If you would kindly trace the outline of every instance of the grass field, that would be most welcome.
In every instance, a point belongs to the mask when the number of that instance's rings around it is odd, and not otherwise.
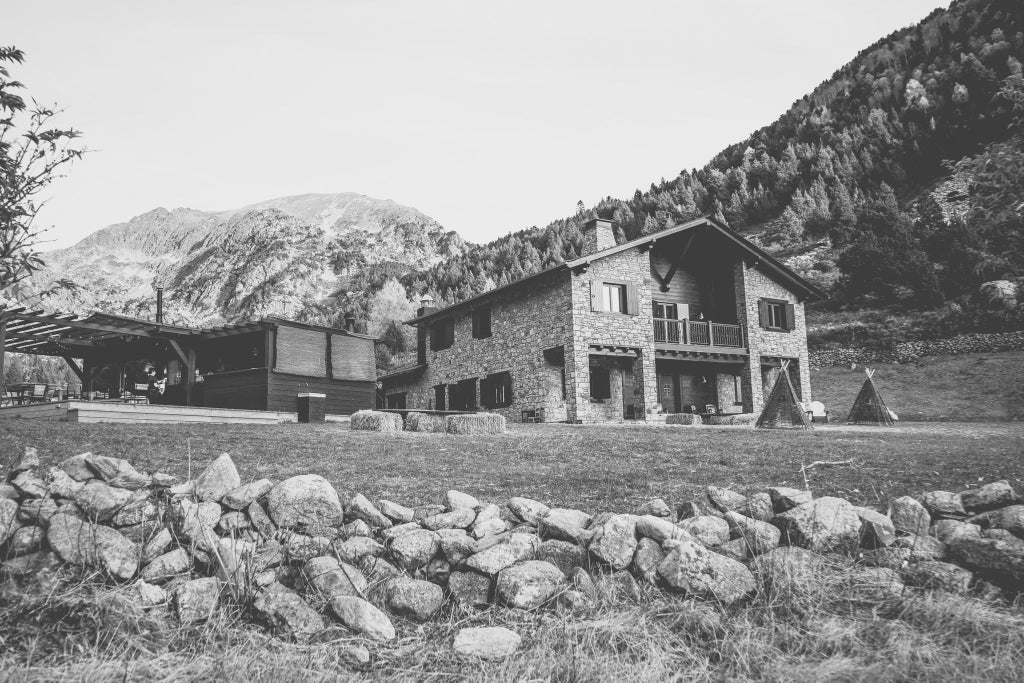
[[[1024,420],[1024,352],[992,352],[945,356],[925,357],[915,364],[868,364],[876,371],[875,382],[888,406],[904,421],[990,422]],[[833,418],[845,420],[864,379],[863,367],[859,366],[852,370],[846,366],[815,369],[811,372],[812,393],[815,399],[823,402]]]
[[[918,424],[889,428],[825,426],[809,432],[728,427],[515,425],[507,435],[473,437],[410,433],[387,435],[351,431],[341,425],[184,425],[162,426],[49,423],[15,420],[0,425],[0,449],[5,467],[27,445],[37,446],[45,464],[85,451],[127,458],[142,469],[166,471],[184,478],[195,474],[219,453],[230,452],[244,478],[282,479],[298,473],[318,473],[332,482],[342,495],[360,492],[372,499],[387,498],[406,504],[437,502],[448,488],[458,488],[483,499],[500,502],[519,494],[552,504],[594,511],[629,511],[656,495],[674,504],[692,499],[709,483],[752,492],[773,484],[803,486],[801,466],[816,461],[853,460],[850,465],[812,470],[808,482],[817,495],[840,495],[862,504],[883,505],[887,498],[939,489],[959,490],[983,480],[1008,479],[1018,485],[1024,484],[1024,424]]]
[[[801,598],[785,600],[763,591],[747,604],[729,607],[696,601],[648,587],[638,604],[607,588],[599,608],[578,614],[494,609],[475,614],[449,608],[437,621],[422,625],[395,619],[400,638],[388,644],[364,643],[372,654],[369,664],[353,665],[345,653],[360,642],[338,627],[307,645],[285,644],[239,618],[245,606],[228,607],[210,623],[189,628],[144,612],[112,590],[94,592],[86,585],[48,585],[25,594],[12,585],[0,586],[0,680],[154,680],[307,681],[349,679],[416,680],[576,681],[757,680],[794,681],[960,680],[1017,681],[1024,666],[1024,611],[1020,606],[936,593],[865,599],[842,563],[820,575]],[[351,432],[339,425],[224,426],[220,425],[141,426],[54,424],[12,420],[0,426],[0,464],[7,466],[24,445],[38,446],[45,465],[85,450],[128,458],[139,467],[193,476],[219,452],[230,452],[245,480],[313,472],[327,477],[343,496],[358,492],[407,504],[437,502],[447,488],[457,488],[498,504],[517,494],[589,511],[630,511],[654,495],[675,503],[692,499],[709,482],[751,492],[772,484],[804,485],[800,466],[815,461],[853,460],[852,464],[811,470],[807,483],[816,495],[833,494],[883,508],[888,498],[940,488],[954,490],[1004,477],[1024,490],[1024,424],[906,423],[895,429],[828,427],[809,433],[714,427],[515,425],[507,436],[471,437],[409,433],[390,435]],[[461,626],[505,624],[523,636],[522,650],[502,663],[458,660],[450,650],[454,634]]]

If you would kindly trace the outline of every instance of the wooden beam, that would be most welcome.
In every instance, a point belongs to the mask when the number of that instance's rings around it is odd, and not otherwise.
[[[83,369],[80,368],[71,356],[65,354],[61,356],[83,384],[83,389],[86,383],[86,378]]]
[[[177,341],[172,339],[167,339],[168,344],[178,357],[178,358],[183,365],[188,364],[188,356]]]
[[[141,325],[131,327],[99,324],[76,320],[58,319],[46,316],[23,314],[17,314],[10,317],[22,320],[28,320],[53,324],[58,324],[72,328],[91,330],[146,337],[154,336]]]
[[[5,373],[6,330],[7,322],[7,317],[0,315],[0,396],[5,395],[6,390],[4,381]]]
[[[325,335],[326,339],[325,350],[325,362],[326,376],[329,380],[333,379],[332,354],[332,336],[330,332],[326,332]]]

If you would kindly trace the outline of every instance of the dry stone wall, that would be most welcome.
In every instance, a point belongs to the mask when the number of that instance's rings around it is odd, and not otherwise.
[[[657,498],[630,512],[587,512],[517,496],[500,505],[451,489],[435,503],[372,501],[359,493],[342,495],[323,477],[302,474],[279,481],[245,481],[228,455],[217,456],[195,480],[179,482],[166,474],[141,472],[122,459],[82,452],[44,469],[33,449],[28,449],[0,486],[0,569],[5,579],[32,586],[85,580],[106,583],[160,618],[187,624],[205,621],[226,607],[251,617],[282,638],[305,641],[334,624],[362,639],[362,661],[371,659],[370,649],[423,621],[491,608],[497,622],[505,610],[557,609],[568,615],[584,615],[601,604],[600,584],[642,600],[641,585],[725,604],[743,603],[758,593],[786,600],[828,589],[856,590],[858,599],[879,602],[933,590],[1013,600],[1024,585],[1024,510],[1019,493],[1005,480],[959,492],[938,491],[892,500],[886,513],[798,489],[775,487],[746,494],[709,485],[701,498],[671,504]],[[504,658],[518,647],[519,635],[507,630],[459,632],[453,648],[468,656]]]
[[[810,352],[810,364],[819,367],[875,362],[904,364],[917,362],[920,357],[1003,351],[1024,351],[1024,331],[987,334],[983,333],[963,335],[948,339],[907,342],[896,344],[892,350],[878,350],[858,348],[830,349]]]

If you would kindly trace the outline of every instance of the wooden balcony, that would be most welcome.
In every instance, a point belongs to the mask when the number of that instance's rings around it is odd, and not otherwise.
[[[677,320],[654,318],[654,339],[657,350],[691,350],[710,353],[746,354],[743,328],[738,325],[698,320]]]

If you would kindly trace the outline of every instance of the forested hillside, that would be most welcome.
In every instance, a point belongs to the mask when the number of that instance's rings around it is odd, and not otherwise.
[[[843,301],[866,305],[900,304],[928,307],[972,291],[984,280],[1024,274],[1024,250],[1021,243],[1024,92],[1024,4],[1019,0],[962,0],[932,14],[918,25],[894,32],[870,46],[769,125],[722,151],[702,169],[682,172],[626,199],[608,199],[544,227],[518,231],[426,270],[408,274],[401,280],[412,297],[428,290],[438,301],[449,303],[507,283],[578,255],[581,225],[598,211],[612,215],[621,241],[657,231],[698,215],[710,214],[747,233]],[[937,180],[952,175],[969,194],[931,192]]]

